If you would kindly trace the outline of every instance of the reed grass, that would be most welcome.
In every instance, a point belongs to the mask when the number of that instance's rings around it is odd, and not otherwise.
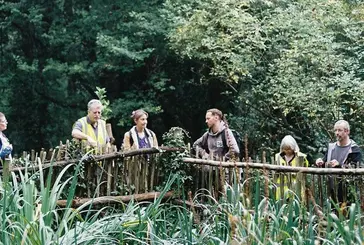
[[[200,190],[191,198],[185,195],[183,183],[177,175],[171,175],[164,187],[161,195],[152,202],[131,202],[113,206],[95,206],[92,199],[79,207],[71,208],[77,185],[81,162],[74,167],[67,165],[57,176],[53,176],[52,165],[46,172],[39,161],[39,171],[33,172],[26,170],[11,174],[10,182],[6,183],[0,177],[0,208],[1,244],[130,244],[253,244],[363,244],[362,214],[359,202],[350,205],[346,216],[331,200],[326,200],[324,207],[321,206],[322,214],[317,214],[317,207],[312,206],[308,209],[302,203],[299,197],[293,193],[288,200],[276,200],[271,190],[275,184],[262,175],[256,174],[250,175],[249,181],[255,187],[250,189],[253,200],[247,200],[247,195],[243,195],[245,182],[225,186],[224,194],[218,200],[205,190]],[[163,195],[173,187],[178,188],[175,192],[181,194],[183,201],[192,201],[193,206],[176,204],[172,202],[162,202]],[[65,208],[57,207],[57,201],[62,195],[66,195],[68,202]],[[63,181],[72,169],[73,175]],[[95,192],[94,197],[99,195]]]

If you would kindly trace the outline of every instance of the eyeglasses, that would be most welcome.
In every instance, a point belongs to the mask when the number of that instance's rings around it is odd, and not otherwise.
[[[1,123],[7,124],[9,122],[6,120],[0,120],[0,124]]]

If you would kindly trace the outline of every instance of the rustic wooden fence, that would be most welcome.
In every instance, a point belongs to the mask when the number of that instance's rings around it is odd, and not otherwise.
[[[351,191],[352,198],[359,200],[364,204],[363,185],[364,169],[359,168],[341,169],[327,169],[308,167],[297,167],[281,166],[269,163],[263,158],[262,162],[228,162],[207,160],[185,157],[182,163],[191,165],[191,170],[192,181],[186,182],[186,189],[194,193],[203,189],[215,198],[225,194],[227,184],[239,184],[241,193],[246,204],[250,205],[264,198],[275,198],[277,186],[283,191],[284,179],[296,178],[296,183],[288,183],[291,190],[304,204],[324,206],[328,196],[328,175],[339,181],[344,181]],[[81,155],[75,158],[75,152],[70,150],[71,143],[62,144],[55,150],[42,150],[37,153],[33,150],[29,153],[24,153],[22,159],[13,162],[21,165],[4,166],[3,174],[4,180],[9,178],[8,171],[25,171],[36,172],[41,167],[46,172],[52,167],[52,175],[56,178],[66,164],[82,165],[76,195],[81,198],[92,198],[106,196],[125,196],[151,192],[155,191],[157,186],[162,185],[161,174],[163,170],[160,161],[161,155],[185,151],[184,149],[169,148],[165,147],[123,152],[118,151],[114,148],[101,155]],[[280,180],[278,186],[276,180]]]

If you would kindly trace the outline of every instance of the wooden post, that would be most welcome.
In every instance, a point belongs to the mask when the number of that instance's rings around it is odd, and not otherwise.
[[[139,192],[139,185],[140,169],[140,162],[139,160],[140,156],[137,156],[133,158],[137,160],[135,161],[133,161],[134,169],[135,169],[134,174],[134,179],[133,177],[134,181],[135,189],[135,194],[138,194]]]
[[[46,149],[42,148],[41,149],[39,153],[39,157],[42,164],[43,164],[43,160],[42,162],[43,158],[43,154],[45,150]]]
[[[30,161],[33,162],[35,161],[35,151],[33,148],[31,151],[31,157]]]
[[[40,156],[41,162],[43,165],[44,163],[46,158],[47,152],[45,151],[44,150]]]
[[[108,135],[110,139],[114,139],[112,130],[112,126],[111,123],[106,123],[106,130]],[[111,144],[115,142],[110,142]]]
[[[119,173],[119,167],[118,163],[115,163],[115,160],[112,160],[113,170],[113,189],[116,194],[118,190],[118,183],[123,184],[121,183],[126,183],[126,179],[121,175]],[[125,163],[125,157],[123,160],[123,166]],[[123,188],[121,188],[121,191],[123,191]],[[121,167],[120,170],[122,169]]]
[[[300,173],[297,173],[295,182],[296,188],[296,192],[299,197],[300,197],[302,203],[303,202],[305,205],[305,200],[306,200],[304,192],[302,192],[302,191],[305,186],[305,181],[302,175],[302,173],[298,172]],[[298,165],[299,167],[303,167],[304,165],[304,158],[303,156],[299,156],[298,159]]]
[[[48,160],[51,160],[54,153],[53,148],[50,148],[46,156],[47,161]]]
[[[91,163],[84,163],[85,168],[86,166],[87,172],[87,181],[86,179],[87,183],[86,181],[87,185],[86,183],[87,189],[87,197],[89,198],[93,197],[92,196],[91,188],[93,187],[94,179],[92,175],[93,175],[93,170],[92,172],[93,164]]]
[[[65,151],[64,159],[67,160],[69,160],[69,152],[70,142],[67,138],[66,142],[64,151]]]
[[[110,196],[111,192],[111,188],[112,176],[112,162],[109,160],[107,160],[107,196]]]
[[[23,151],[23,157],[22,155],[23,159],[27,159],[28,153],[25,151]]]
[[[56,159],[57,161],[61,160],[62,154],[62,152],[63,144],[61,140],[58,148],[58,150]]]
[[[212,193],[213,181],[213,167],[209,166],[208,167],[208,175],[207,177],[208,181],[208,185],[207,189]]]
[[[155,170],[155,168],[156,164],[154,158],[151,164],[150,173],[150,191],[152,191],[154,187]]]

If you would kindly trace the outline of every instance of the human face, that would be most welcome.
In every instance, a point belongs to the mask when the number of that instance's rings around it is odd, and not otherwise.
[[[337,141],[340,142],[345,142],[349,137],[349,133],[350,133],[349,129],[345,128],[344,124],[339,124],[335,125],[334,129]]]
[[[5,117],[1,117],[3,118],[0,118],[0,131],[3,131],[7,129],[7,125],[8,123]]]
[[[100,105],[94,105],[96,106],[92,106],[89,110],[88,113],[88,117],[91,122],[94,123],[100,119],[101,119],[102,106]]]
[[[134,120],[137,128],[139,129],[143,129],[146,128],[147,124],[147,115],[143,114],[142,116],[137,119]]]
[[[212,115],[212,113],[211,112],[207,112],[205,118],[206,120],[205,121],[208,127],[208,128],[212,128],[215,124],[216,126],[216,124],[219,119],[220,118],[216,115]]]
[[[290,156],[294,155],[294,150],[289,147],[283,147],[282,152],[285,154],[283,155]]]

